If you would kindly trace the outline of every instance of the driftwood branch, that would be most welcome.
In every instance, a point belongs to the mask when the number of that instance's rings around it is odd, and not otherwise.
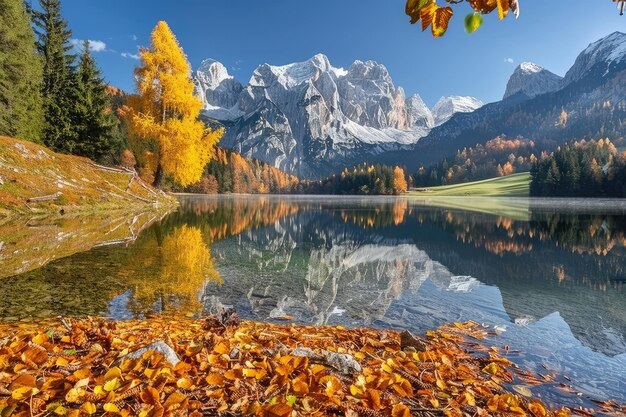
[[[136,173],[132,170],[130,170],[121,168],[117,168],[109,167],[90,162],[90,165],[100,170],[102,170],[112,172],[122,173],[134,175]]]
[[[127,244],[136,240],[136,238],[135,237],[131,237],[129,238],[123,239],[113,240],[102,242],[93,246],[95,248],[117,245]]]
[[[50,195],[41,196],[28,198],[26,201],[27,203],[30,202],[37,202],[50,201],[58,199],[62,194],[61,192],[57,192],[57,193]]]

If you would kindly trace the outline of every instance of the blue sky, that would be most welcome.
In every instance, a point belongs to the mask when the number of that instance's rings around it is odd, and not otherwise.
[[[194,68],[206,57],[222,61],[240,81],[246,83],[255,67],[264,62],[279,65],[307,59],[319,52],[326,54],[334,66],[347,67],[356,59],[373,59],[386,65],[397,86],[402,86],[408,95],[417,92],[432,106],[443,95],[471,95],[487,102],[500,100],[511,72],[522,61],[532,61],[562,76],[571,65],[579,52],[591,42],[618,30],[626,32],[626,15],[620,17],[612,0],[521,0],[521,17],[516,21],[512,16],[500,22],[494,14],[486,16],[484,26],[470,36],[463,31],[463,18],[469,11],[469,6],[458,7],[447,34],[442,39],[435,39],[409,23],[404,13],[404,0],[318,0],[311,2],[288,0],[62,0],[63,11],[75,38],[98,41],[95,55],[108,82],[128,91],[134,90],[132,70],[138,62],[135,58],[137,46],[148,46],[150,32],[158,20],[165,20],[171,26]]]

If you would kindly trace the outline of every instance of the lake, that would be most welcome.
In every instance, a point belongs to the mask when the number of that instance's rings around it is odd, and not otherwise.
[[[626,205],[625,201],[448,199],[367,197],[181,196],[179,211],[170,214],[142,213],[127,217],[70,218],[44,219],[0,225],[0,319],[6,321],[30,320],[44,317],[101,315],[121,320],[161,313],[196,315],[213,310],[218,304],[233,305],[241,317],[262,321],[307,323],[406,329],[419,333],[446,322],[471,320],[495,327],[496,334],[486,343],[508,349],[510,360],[547,378],[556,373],[568,376],[572,382],[562,379],[536,393],[547,401],[558,401],[565,384],[582,393],[581,404],[589,405],[588,397],[626,402]]]

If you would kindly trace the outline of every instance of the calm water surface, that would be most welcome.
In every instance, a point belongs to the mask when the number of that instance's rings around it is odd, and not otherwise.
[[[499,334],[487,343],[525,352],[511,354],[511,359],[524,367],[545,374],[556,372],[571,376],[575,389],[584,393],[581,404],[589,397],[626,401],[626,203],[604,202],[588,208],[585,201],[556,202],[472,200],[466,199],[427,202],[416,199],[297,197],[203,197],[182,197],[179,211],[161,218],[156,215],[136,216],[131,219],[71,219],[0,226],[0,303],[0,320],[13,321],[43,317],[101,315],[124,319],[171,311],[198,315],[219,303],[233,305],[242,317],[270,322],[289,315],[297,322],[402,329],[420,332],[446,322],[471,320],[496,326]],[[560,394],[557,388],[536,391],[548,401],[558,401]]]

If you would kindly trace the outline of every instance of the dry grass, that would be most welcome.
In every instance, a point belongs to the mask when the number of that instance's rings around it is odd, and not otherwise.
[[[175,204],[176,200],[145,186],[129,172],[113,172],[100,168],[87,158],[55,153],[45,147],[29,142],[0,136],[0,220],[19,215],[31,215],[57,213],[62,209],[65,213],[72,212],[103,212],[117,209],[134,210],[144,207]],[[28,199],[58,194],[57,198],[49,201],[29,202]]]

